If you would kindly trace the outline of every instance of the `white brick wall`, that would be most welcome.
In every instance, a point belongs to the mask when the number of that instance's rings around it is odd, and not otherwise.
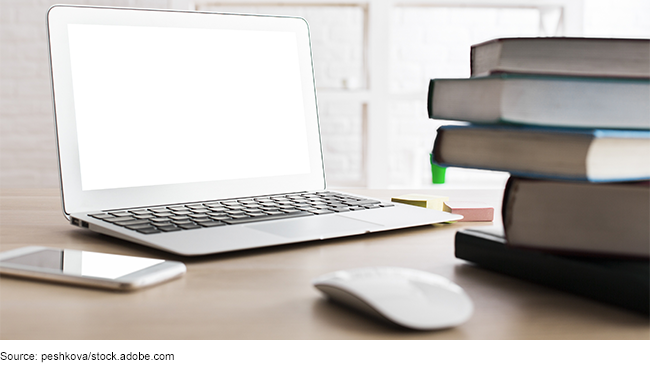
[[[426,110],[426,97],[430,78],[469,78],[469,50],[471,45],[496,37],[511,36],[536,36],[540,34],[540,12],[536,9],[453,8],[445,7],[399,7],[393,11],[392,20],[390,89],[395,94],[415,95],[403,100],[392,100],[390,107],[389,125],[391,138],[390,183],[394,186],[428,186],[431,180],[429,158],[437,127],[446,122],[429,120]],[[447,181],[472,180],[473,171],[457,170],[449,173]],[[484,178],[485,174],[479,174],[480,179]]]
[[[585,27],[584,31],[585,35],[593,36],[616,37],[633,37],[650,38],[650,1],[644,0],[587,0],[585,3]]]
[[[364,119],[363,105],[355,102],[347,102],[319,101],[319,112],[321,123],[321,131],[323,143],[323,150],[327,181],[329,186],[361,186],[364,182],[363,139]]]

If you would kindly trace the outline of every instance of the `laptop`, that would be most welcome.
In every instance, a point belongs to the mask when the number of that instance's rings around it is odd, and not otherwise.
[[[181,255],[193,256],[363,234],[461,219],[457,215],[326,190],[308,23],[300,17],[233,14],[204,12],[55,5],[47,15],[53,96],[63,210],[71,224],[118,238]]]

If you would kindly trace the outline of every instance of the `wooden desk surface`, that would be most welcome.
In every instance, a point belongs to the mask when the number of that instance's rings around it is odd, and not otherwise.
[[[525,282],[468,265],[453,256],[453,239],[455,230],[492,223],[458,223],[451,225],[429,226],[378,234],[269,248],[190,259],[171,255],[70,226],[62,215],[57,190],[3,190],[1,194],[0,247],[2,251],[29,245],[37,245],[178,260],[186,263],[189,272],[182,278],[156,287],[130,293],[118,293],[4,277],[0,277],[0,339],[650,339],[650,325],[647,317],[576,296]],[[408,267],[436,273],[447,277],[464,287],[475,303],[475,313],[469,321],[453,329],[431,332],[415,332],[389,326],[327,302],[309,283],[313,277],[335,270],[375,265]],[[502,190],[430,190],[430,194],[445,195],[457,200],[481,201],[499,208]],[[346,190],[351,192],[383,199],[402,194],[407,191],[371,190]]]

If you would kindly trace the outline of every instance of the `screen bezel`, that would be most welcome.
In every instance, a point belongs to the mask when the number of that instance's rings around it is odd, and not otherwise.
[[[59,167],[64,213],[68,216],[73,213],[91,211],[222,199],[325,189],[325,181],[321,147],[314,76],[308,25],[304,19],[297,17],[236,14],[187,11],[54,5],[48,12],[48,33],[54,110]],[[143,26],[286,31],[293,32],[297,38],[300,70],[301,74],[310,166],[310,174],[216,181],[84,191],[82,186],[72,81],[71,65],[67,32],[68,24],[136,25]],[[263,163],[263,151],[260,151],[260,163]]]

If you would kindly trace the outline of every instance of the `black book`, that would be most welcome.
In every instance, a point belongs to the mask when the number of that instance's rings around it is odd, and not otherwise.
[[[650,260],[632,260],[604,258],[566,256],[508,246],[503,233],[493,229],[471,229],[457,232],[455,238],[455,256],[487,269],[572,293],[649,315],[650,311]]]

